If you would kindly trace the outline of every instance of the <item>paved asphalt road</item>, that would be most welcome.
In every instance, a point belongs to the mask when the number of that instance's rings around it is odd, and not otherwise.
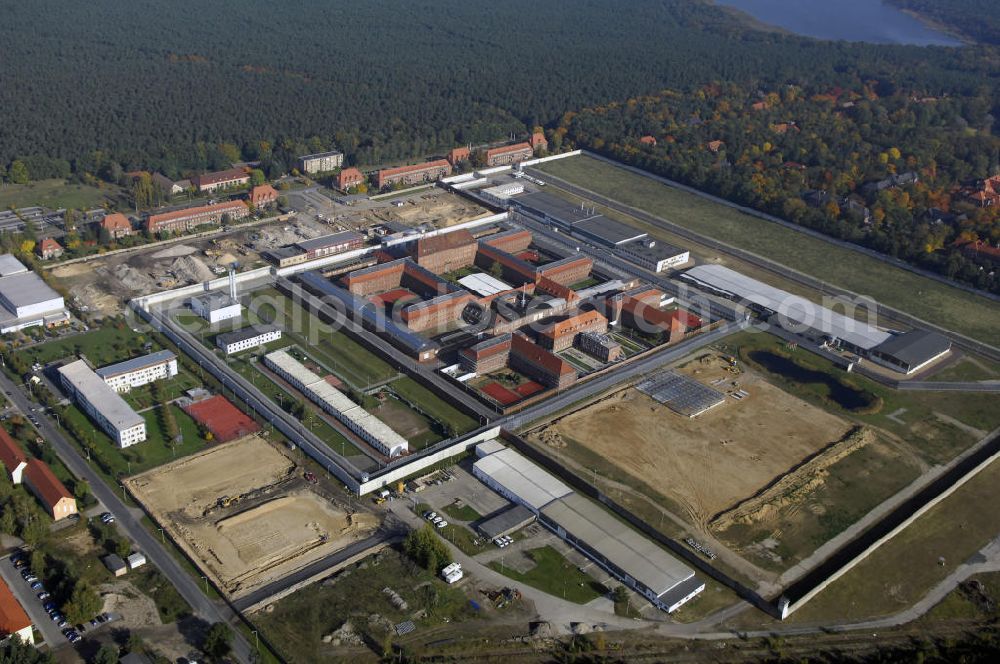
[[[45,415],[38,416],[38,430],[74,476],[87,481],[94,496],[111,512],[115,515],[118,528],[133,542],[176,588],[197,616],[211,623],[220,622],[232,624],[236,615],[228,606],[216,604],[206,597],[196,580],[189,575],[159,541],[148,532],[140,522],[141,514],[137,515],[124,504],[117,489],[109,486],[104,480],[82,457]],[[0,371],[0,387],[8,394],[7,398],[23,413],[28,413],[35,404],[4,374]],[[234,655],[241,662],[247,663],[252,661],[252,648],[239,632],[234,631]]]

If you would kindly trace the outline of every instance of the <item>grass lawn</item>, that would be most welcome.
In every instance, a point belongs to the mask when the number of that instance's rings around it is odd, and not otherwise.
[[[128,359],[134,355],[144,354],[143,344],[150,340],[147,336],[133,332],[126,324],[116,321],[104,326],[82,333],[63,338],[52,340],[17,351],[32,363],[47,364],[55,360],[73,357],[79,354],[85,355],[94,365],[99,367]],[[160,349],[154,342],[153,351]]]
[[[445,621],[455,623],[471,619],[475,615],[464,592],[448,586],[429,572],[418,567],[394,549],[388,549],[358,563],[335,575],[331,581],[311,585],[275,603],[273,612],[257,612],[252,619],[285,660],[293,664],[345,661],[345,648],[322,643],[322,637],[336,630],[349,620],[360,635],[376,647],[386,641],[386,630],[368,621],[368,615],[377,614],[395,624],[413,618],[416,612],[425,611],[426,616],[413,619],[420,631],[440,625]],[[408,603],[408,610],[398,610],[381,590],[387,587],[398,593]]]
[[[996,512],[982,507],[996,504],[1000,497],[1000,464],[994,463],[924,515],[793,614],[786,622],[802,623],[832,619],[851,621],[892,614],[904,609],[920,599],[936,584],[942,580],[959,564],[965,561],[995,536],[998,528]]]
[[[343,332],[334,329],[275,289],[267,289],[255,294],[251,307],[256,308],[257,314],[263,320],[272,321],[283,329],[283,334],[315,354],[317,359],[331,368],[345,381],[361,389],[390,380],[398,374],[389,364]]]
[[[201,382],[196,377],[181,369],[176,376],[167,380],[158,381],[159,388],[167,400],[172,400],[182,396],[185,391],[201,386]],[[142,410],[156,405],[153,396],[153,384],[146,384],[121,395],[135,410]]]
[[[74,405],[64,408],[61,416],[64,420],[73,421],[87,434],[87,441],[92,450],[90,458],[105,477],[114,481],[118,476],[136,474],[170,461],[202,450],[206,444],[199,434],[198,427],[194,420],[175,405],[170,406],[180,430],[183,441],[172,448],[167,444],[160,420],[159,408],[155,408],[142,414],[147,426],[147,440],[125,449],[119,449],[115,443],[81,411]],[[80,444],[85,448],[89,445]]]
[[[887,264],[870,257],[794,231],[591,158],[577,157],[545,163],[540,169],[623,203],[661,217],[696,232],[755,253],[830,283],[873,298],[923,319],[989,343],[995,342],[996,330],[1000,328],[1000,309],[983,298]]]
[[[997,605],[997,601],[1000,597],[1000,572],[989,572],[971,576],[957,588],[950,593],[937,605],[921,618],[919,622],[932,624],[943,621],[978,619],[994,619],[1000,616],[1000,609]],[[980,602],[975,601],[976,597],[983,599],[976,593],[970,593],[965,590],[977,582],[981,583],[986,596],[993,601],[994,605],[992,612]]]
[[[442,511],[450,517],[461,521],[472,522],[482,518],[478,512],[469,505],[463,505],[460,507],[454,504],[450,504],[442,508]]]
[[[588,575],[582,572],[551,546],[537,548],[524,552],[534,561],[535,566],[527,572],[522,574],[496,561],[490,563],[490,567],[517,582],[531,586],[556,597],[560,597],[579,604],[584,604],[604,595],[607,591],[604,586]]]
[[[954,364],[939,371],[926,379],[930,381],[974,381],[993,380],[1000,377],[1000,365],[980,357],[966,356],[960,359]]]
[[[21,185],[8,184],[0,188],[0,209],[18,208],[34,206],[42,206],[54,209],[70,208],[79,209],[93,209],[116,197],[119,188],[103,183],[101,188],[80,184],[72,184],[60,179],[48,179]]]
[[[407,376],[396,380],[391,383],[391,388],[397,395],[410,404],[417,410],[447,427],[456,435],[462,434],[472,430],[477,426],[477,421],[451,405],[431,391]]]

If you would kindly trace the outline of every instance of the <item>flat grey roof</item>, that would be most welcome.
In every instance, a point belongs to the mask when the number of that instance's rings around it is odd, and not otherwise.
[[[555,195],[543,192],[535,192],[514,197],[510,199],[516,204],[533,212],[548,216],[570,226],[580,222],[600,215],[592,210],[592,208],[573,203]]]
[[[573,224],[572,229],[574,233],[580,233],[606,244],[614,246],[646,237],[646,233],[625,224],[601,215],[597,215],[589,219]]]
[[[303,160],[321,158],[339,155],[343,154],[339,151],[333,150],[335,151],[330,151],[300,156],[299,159]]]
[[[131,372],[151,366],[168,362],[177,358],[173,352],[167,350],[163,350],[152,353],[127,360],[98,369],[94,372],[103,379]]]
[[[14,274],[27,272],[27,268],[17,259],[11,254],[2,254],[0,257],[0,277],[5,277]]]
[[[948,351],[951,347],[951,341],[942,335],[927,330],[915,329],[898,335],[894,335],[888,340],[875,347],[875,352],[892,357],[909,366],[918,366]]]
[[[625,243],[620,248],[655,262],[666,259],[672,258],[684,253],[686,250],[680,248],[670,244],[655,240],[653,246],[648,246],[647,240],[637,240]]]
[[[474,467],[500,485],[531,508],[538,510],[555,500],[571,493],[571,489],[558,479],[515,451],[508,448],[483,457],[474,463]]]
[[[654,592],[660,598],[694,576],[693,570],[596,504],[574,493],[553,502],[542,509],[542,514],[612,564]]]
[[[308,251],[358,241],[364,241],[364,236],[352,231],[344,231],[306,240],[294,244],[303,251]]]
[[[707,264],[690,268],[682,275],[687,279],[703,286],[714,292],[725,293],[777,314],[795,325],[818,330],[833,339],[841,340],[867,351],[891,338],[889,333],[819,305],[804,298],[784,291],[720,265]]]
[[[75,389],[86,397],[87,401],[120,431],[125,430],[144,423],[144,419],[129,406],[120,395],[112,389],[82,360],[77,360],[62,367],[57,370]]]
[[[216,339],[218,345],[222,346],[247,340],[257,337],[270,332],[278,331],[281,328],[271,325],[260,325],[258,326],[249,326],[235,331],[219,334]]]
[[[480,523],[477,527],[480,532],[491,540],[499,536],[530,523],[535,519],[535,514],[522,505],[515,505]]]
[[[36,274],[32,272],[24,272],[7,276],[0,277],[0,292],[14,307],[23,307],[63,298],[47,284]]]

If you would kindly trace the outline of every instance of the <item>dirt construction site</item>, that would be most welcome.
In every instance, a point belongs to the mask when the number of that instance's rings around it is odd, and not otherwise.
[[[761,506],[755,511],[747,502],[769,486],[785,488],[786,495],[802,491],[804,484],[815,489],[824,469],[849,450],[856,449],[859,439],[851,424],[771,385],[757,375],[732,365],[725,356],[710,352],[681,367],[680,372],[727,394],[724,403],[693,418],[680,415],[630,386],[531,432],[528,438],[552,448],[557,454],[572,441],[671,500],[685,513],[678,514],[701,532],[726,526],[716,521],[739,506],[741,519],[763,518],[768,509]]]
[[[320,494],[319,489],[305,480],[294,462],[280,448],[255,435],[209,449],[126,480],[129,490],[192,558],[200,561],[202,570],[233,599],[280,579],[369,535],[379,526],[376,516],[366,512],[352,512]]]

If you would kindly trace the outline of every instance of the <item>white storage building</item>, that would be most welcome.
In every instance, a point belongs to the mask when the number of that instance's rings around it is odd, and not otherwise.
[[[0,255],[0,333],[8,333],[34,326],[45,326],[50,327],[68,322],[69,316],[66,310],[63,297],[11,255]]]
[[[230,355],[261,346],[267,343],[281,339],[282,333],[281,329],[275,326],[251,326],[231,332],[220,334],[216,337],[216,345],[223,350],[226,355]]]
[[[389,457],[395,457],[408,451],[408,441],[375,416],[369,413],[325,380],[308,369],[285,350],[280,350],[264,355],[265,365],[301,392],[325,411],[336,418],[364,440]]]
[[[505,448],[476,460],[473,466],[473,474],[485,484],[511,501],[525,506],[537,515],[543,507],[556,500],[572,493],[571,489],[555,477],[513,450]]]

